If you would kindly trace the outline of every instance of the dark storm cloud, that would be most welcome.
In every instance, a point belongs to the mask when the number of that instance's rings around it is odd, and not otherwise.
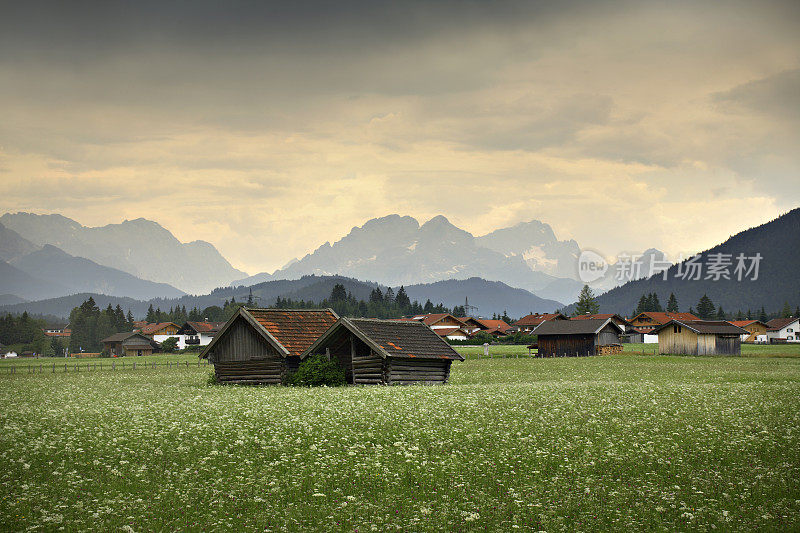
[[[742,110],[753,111],[767,115],[778,121],[792,120],[797,122],[795,125],[800,127],[800,68],[796,69],[786,70],[761,79],[755,80],[738,86],[730,90],[716,94],[713,99],[725,110],[731,112],[737,112]]]

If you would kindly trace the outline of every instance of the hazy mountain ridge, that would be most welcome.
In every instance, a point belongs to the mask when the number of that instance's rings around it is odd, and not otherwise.
[[[0,261],[4,261],[8,262],[32,252],[39,248],[13,230],[0,224]]]
[[[183,244],[167,230],[155,222],[141,218],[100,227],[86,227],[73,220],[61,215],[39,215],[21,212],[14,214],[6,213],[0,219],[2,224],[37,246],[52,245],[74,256],[89,259],[100,265],[114,268],[143,279],[160,283],[167,283],[186,292],[205,293],[215,287],[228,284],[231,280],[242,277],[245,273],[236,269],[209,243],[201,240]]]
[[[73,293],[98,293],[113,296],[125,296],[140,300],[161,297],[173,298],[181,296],[185,293],[167,284],[143,280],[120,270],[100,265],[88,259],[73,256],[52,245],[46,245],[41,249],[15,259],[9,264],[37,278],[66,286],[69,290],[58,296]]]
[[[496,230],[486,235],[476,238],[477,244],[508,256],[519,256],[528,264],[531,269],[549,274],[558,277],[575,279],[577,275],[577,262],[581,251],[577,242],[573,240],[561,241],[557,239],[553,230],[549,225],[536,220],[523,222],[511,227]]]
[[[450,279],[464,280],[474,277],[497,281],[534,292],[545,289],[554,282],[558,282],[551,298],[570,297],[581,289],[580,283],[573,280],[562,281],[547,273],[533,270],[523,257],[513,254],[508,255],[480,245],[473,235],[451,224],[445,217],[440,215],[420,225],[417,220],[408,216],[390,215],[368,221],[360,227],[355,227],[344,237],[333,244],[327,242],[308,255],[271,274],[262,273],[233,283],[246,285],[273,279],[295,279],[303,275],[340,275],[361,279],[377,280],[384,284],[393,286],[435,282]]]

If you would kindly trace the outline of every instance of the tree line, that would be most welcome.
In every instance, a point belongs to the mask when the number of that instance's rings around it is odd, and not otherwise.
[[[428,299],[424,304],[420,304],[417,300],[411,301],[402,285],[396,292],[390,287],[386,289],[385,294],[378,286],[372,290],[367,300],[355,298],[352,293],[347,291],[343,284],[335,284],[329,297],[319,302],[299,300],[278,297],[274,307],[285,309],[293,308],[304,309],[332,308],[339,316],[353,317],[398,318],[408,315],[435,313],[449,313],[459,316],[464,316],[464,306],[456,306],[451,309],[440,303],[435,305]]]
[[[800,317],[800,305],[793,311],[787,301],[780,312],[767,313],[764,306],[754,311],[750,309],[744,311],[740,309],[735,313],[726,312],[721,304],[717,307],[708,295],[704,294],[695,305],[689,307],[688,312],[704,320],[757,320],[764,322],[777,318]],[[631,316],[635,316],[643,312],[680,312],[678,301],[674,293],[670,293],[666,308],[662,307],[657,294],[653,292],[641,296],[636,308]]]

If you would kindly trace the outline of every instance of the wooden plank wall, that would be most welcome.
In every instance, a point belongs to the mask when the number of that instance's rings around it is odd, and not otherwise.
[[[356,347],[355,353],[352,357],[353,379],[352,384],[371,384],[375,385],[385,383],[385,360],[371,350],[357,338],[355,343]],[[368,350],[359,349],[358,343],[360,343]]]
[[[538,337],[538,354],[542,357],[577,356],[595,355],[595,346],[594,335],[547,335]]]
[[[281,357],[243,361],[214,362],[214,366],[216,379],[223,383],[252,384],[266,384],[279,385],[285,382],[287,365],[285,360]]]
[[[446,382],[448,378],[451,364],[451,360],[441,359],[399,358],[389,358],[387,368],[387,383],[391,385],[398,384],[412,384],[416,383],[427,384],[442,384]]]
[[[266,340],[253,330],[252,326],[240,317],[231,326],[217,342],[209,356],[209,360],[214,363],[218,362],[245,361],[270,358],[281,357],[278,353]]]

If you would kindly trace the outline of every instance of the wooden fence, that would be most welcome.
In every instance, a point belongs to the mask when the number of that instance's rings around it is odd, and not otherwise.
[[[9,374],[25,373],[30,374],[81,372],[88,372],[105,370],[110,371],[139,370],[156,369],[160,367],[178,370],[210,365],[208,360],[202,359],[195,363],[175,361],[160,362],[138,361],[129,362],[126,366],[125,361],[117,361],[113,360],[109,362],[97,361],[82,363],[59,363],[32,365],[9,365],[7,369]]]

